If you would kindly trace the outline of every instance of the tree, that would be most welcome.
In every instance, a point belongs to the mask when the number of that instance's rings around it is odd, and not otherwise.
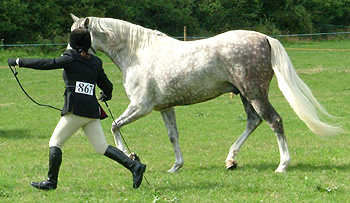
[[[235,29],[251,29],[264,32],[293,33],[327,32],[334,30],[334,27],[320,25],[325,24],[350,25],[350,0],[234,0],[133,0],[83,0],[79,1],[63,0],[0,0],[0,38],[5,44],[20,43],[61,42],[67,42],[67,38],[72,22],[69,14],[73,13],[79,17],[85,17],[90,16],[115,18],[131,22],[152,29],[156,29],[171,36],[178,36],[183,34],[183,26],[188,26],[188,35],[204,35],[208,36]]]

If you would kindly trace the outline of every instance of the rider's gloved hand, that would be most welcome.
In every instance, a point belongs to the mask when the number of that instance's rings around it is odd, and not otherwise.
[[[100,93],[100,97],[97,99],[100,100],[102,102],[104,102],[112,99],[110,98],[113,96],[109,95],[103,94],[105,93],[101,91]]]
[[[9,66],[14,66],[19,65],[17,63],[17,59],[15,58],[9,58],[7,61]]]

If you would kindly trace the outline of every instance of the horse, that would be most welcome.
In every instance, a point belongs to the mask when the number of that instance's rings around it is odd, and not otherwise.
[[[244,131],[231,147],[225,161],[226,168],[231,170],[237,167],[236,157],[242,145],[258,126],[265,120],[277,137],[280,155],[280,162],[275,172],[284,173],[291,161],[281,116],[276,111],[268,99],[269,86],[274,74],[277,79],[279,88],[290,105],[297,115],[308,127],[311,131],[320,136],[337,134],[343,131],[340,126],[331,124],[321,120],[319,116],[325,116],[333,118],[316,99],[309,88],[298,76],[285,49],[278,40],[258,32],[245,30],[234,30],[223,33],[210,38],[193,41],[181,41],[168,36],[160,31],[150,29],[118,19],[93,17],[79,18],[71,14],[73,21],[72,30],[78,27],[84,27],[90,32],[92,41],[92,48],[106,54],[122,72],[124,89],[130,102],[126,110],[113,122],[111,130],[118,148],[127,153],[122,141],[119,128],[131,123],[155,110],[160,112],[167,129],[167,133],[175,153],[175,163],[168,172],[176,172],[183,166],[184,162],[180,148],[174,107],[193,104],[213,99],[225,93],[233,93],[240,96],[247,116],[247,124]]]

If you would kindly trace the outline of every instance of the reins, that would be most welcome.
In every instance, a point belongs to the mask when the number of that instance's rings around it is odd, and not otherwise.
[[[19,80],[17,76],[18,74],[18,73],[15,66],[13,66],[13,69],[10,64],[9,67],[13,74],[19,86],[22,90],[23,92],[31,101],[40,106],[47,107],[60,111],[62,111],[62,110],[58,108],[51,105],[45,104],[40,103],[34,100],[25,90]]]
[[[15,66],[11,67],[11,65],[9,65],[9,67],[15,78],[18,84],[22,90],[23,92],[31,101],[40,106],[47,107],[60,111],[62,111],[62,110],[58,108],[51,105],[45,104],[40,103],[34,100],[25,90],[17,77],[18,73]],[[136,153],[131,153],[131,151],[127,143],[119,129],[118,130],[124,143],[127,148],[127,150],[133,155],[135,159],[139,159],[139,158]],[[112,118],[114,123],[115,123],[115,120],[113,115],[106,101],[104,101],[105,104]],[[146,182],[147,182],[149,186],[150,184],[145,175],[143,175]],[[100,93],[102,94],[101,91]]]

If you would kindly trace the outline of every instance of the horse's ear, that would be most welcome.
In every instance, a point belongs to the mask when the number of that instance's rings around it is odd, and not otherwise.
[[[88,29],[89,23],[90,23],[90,19],[89,18],[85,18],[84,21],[84,28]]]
[[[75,21],[79,20],[79,18],[73,14],[72,13],[70,14],[74,22],[77,22]]]

